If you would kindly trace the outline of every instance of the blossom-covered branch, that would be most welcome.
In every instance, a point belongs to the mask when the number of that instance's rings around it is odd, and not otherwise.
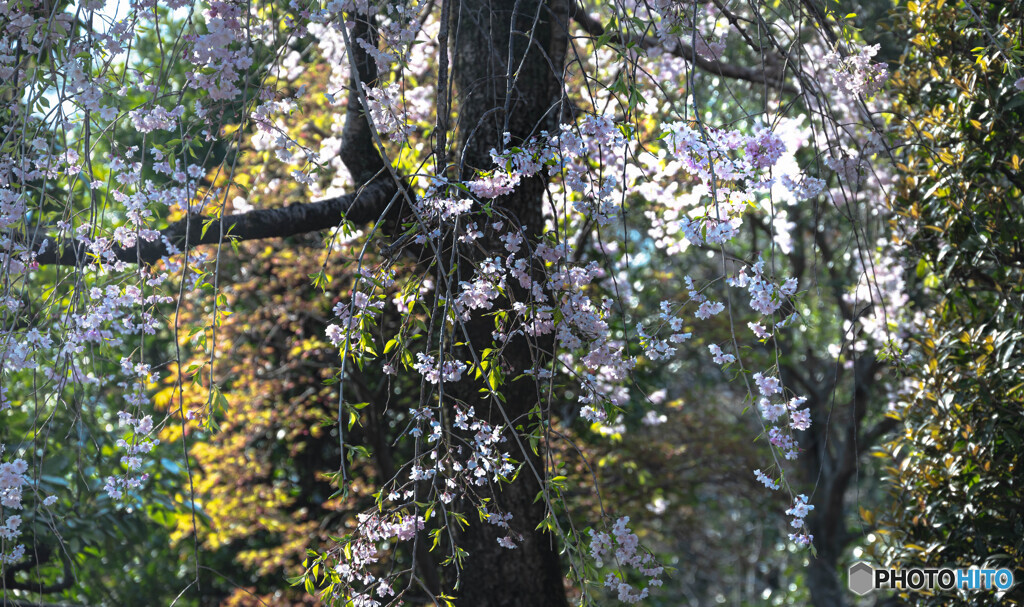
[[[239,241],[286,237],[338,227],[343,218],[356,224],[365,223],[379,218],[397,189],[391,180],[378,180],[370,183],[355,192],[321,201],[287,206],[282,208],[257,210],[225,216],[220,219],[195,215],[172,224],[166,228],[138,239],[135,247],[117,245],[106,239],[77,238],[69,241],[58,242],[56,247],[43,236],[34,238],[37,253],[34,260],[41,265],[82,266],[97,258],[128,263],[153,263],[165,256],[195,245],[214,244],[231,240]]]
[[[722,62],[721,60],[702,56],[692,46],[677,40],[669,52],[691,63],[697,67],[709,73],[729,78],[767,85],[786,93],[796,94],[800,91],[786,82],[784,69],[775,69],[767,65],[760,69],[746,67]],[[572,15],[573,20],[588,34],[594,37],[600,37],[606,34],[606,27],[593,17],[577,2]],[[626,45],[636,43],[648,50],[659,44],[658,39],[648,36],[637,39],[616,33],[610,38],[610,42]]]

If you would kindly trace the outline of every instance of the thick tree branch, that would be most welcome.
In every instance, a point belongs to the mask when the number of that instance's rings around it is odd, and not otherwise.
[[[195,216],[176,222],[160,232],[162,238],[149,242],[140,239],[136,247],[113,246],[108,252],[114,259],[129,263],[153,263],[170,253],[166,243],[180,250],[202,244],[215,244],[222,241],[220,223],[223,222],[224,240],[233,239],[241,241],[285,237],[328,229],[340,225],[342,217],[358,225],[379,219],[396,190],[395,184],[389,179],[378,179],[352,193],[318,202],[295,204],[282,208],[257,210],[245,213],[225,216],[220,219]],[[52,242],[35,258],[40,265],[83,266],[97,258],[86,242],[77,239],[60,243],[55,247]],[[37,250],[43,238],[38,236],[32,239]],[[203,226],[210,223],[204,235]]]
[[[364,87],[375,86],[378,79],[378,72],[376,62],[359,42],[363,41],[369,48],[377,48],[378,40],[373,17],[362,14],[357,14],[353,16],[352,47],[348,49],[352,56],[352,63],[356,69],[351,75],[347,103],[347,113],[342,135],[342,141],[339,156],[356,183],[367,183],[385,167],[378,151],[374,145],[370,124],[366,116],[367,109],[363,107],[359,93],[360,84]]]
[[[799,90],[785,82],[784,70],[754,69],[704,58],[694,51],[693,47],[678,40],[676,46],[667,52],[684,59],[706,72],[728,78],[766,85],[789,94],[798,94]],[[606,30],[602,24],[587,13],[585,9],[576,2],[571,16],[587,34],[596,37],[604,35]],[[611,37],[610,42],[624,45],[631,42],[636,43],[647,49],[658,46],[659,42],[651,36],[644,36],[638,39],[616,33]]]
[[[877,441],[897,428],[901,422],[897,419],[892,417],[885,417],[869,429],[863,433],[858,448],[862,453],[869,448],[875,445]]]

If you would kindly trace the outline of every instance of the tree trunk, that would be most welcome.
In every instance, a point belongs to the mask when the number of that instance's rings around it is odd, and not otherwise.
[[[853,596],[847,589],[842,587],[837,571],[837,555],[823,553],[819,547],[820,543],[815,540],[815,545],[818,550],[817,556],[812,556],[805,574],[807,586],[811,596],[811,605],[818,607],[843,607],[847,605],[846,596]]]
[[[454,56],[453,74],[456,91],[460,154],[453,158],[463,179],[472,178],[474,169],[489,170],[495,168],[489,150],[502,148],[503,133],[510,133],[512,146],[557,126],[562,93],[561,71],[566,51],[567,4],[560,0],[464,0],[452,5],[450,27]],[[507,530],[481,521],[469,504],[465,507],[470,526],[459,534],[460,547],[469,553],[456,580],[455,572],[449,572],[449,592],[458,597],[457,605],[479,607],[568,605],[555,537],[535,529],[545,516],[545,503],[534,499],[542,489],[536,474],[544,475],[543,459],[530,452],[523,453],[510,437],[506,450],[525,465],[513,484],[483,487],[479,497],[492,499],[498,511],[513,514],[509,524],[513,533],[523,536],[514,550],[500,547],[497,540],[510,534]],[[494,424],[507,425],[506,419],[527,427],[527,414],[539,401],[540,387],[527,376],[514,381],[541,354],[521,337],[506,347],[502,359],[506,381],[502,391],[506,401],[500,405],[479,393],[480,381],[465,381],[455,388],[459,397],[475,407],[477,414]],[[543,229],[542,205],[547,176],[538,175],[522,181],[513,193],[495,200],[493,204],[517,219],[529,241],[536,242]],[[492,347],[493,317],[476,314],[465,326],[470,342],[466,347],[477,352]],[[490,230],[481,242],[488,255],[503,257],[508,253]]]

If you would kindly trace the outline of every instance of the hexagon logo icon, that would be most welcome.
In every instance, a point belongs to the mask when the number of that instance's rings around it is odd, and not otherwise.
[[[848,572],[848,585],[850,590],[859,596],[863,596],[874,589],[873,581],[874,573],[873,567],[868,563],[861,561],[850,566]]]

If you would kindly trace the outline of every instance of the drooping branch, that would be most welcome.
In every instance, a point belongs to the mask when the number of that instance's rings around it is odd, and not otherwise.
[[[678,40],[675,47],[667,50],[672,54],[687,61],[706,72],[728,78],[766,85],[789,94],[799,94],[798,90],[785,81],[785,71],[780,69],[771,69],[767,66],[763,69],[755,69],[706,58],[699,55],[692,46]],[[572,18],[589,35],[595,37],[603,36],[606,32],[604,25],[587,13],[588,12],[576,1]],[[647,50],[661,44],[654,37],[648,36],[637,38],[616,33],[608,40],[616,44],[627,45],[631,43],[638,44]]]
[[[168,250],[167,244],[180,251],[198,245],[226,242],[230,239],[241,241],[285,237],[328,229],[340,225],[343,217],[356,225],[379,219],[397,188],[391,180],[382,179],[373,181],[352,193],[318,202],[295,204],[283,208],[258,210],[216,218],[195,215],[172,224],[160,232],[160,238],[152,241],[140,240],[135,247],[114,246],[108,251],[113,258],[127,263],[153,263],[172,252]],[[41,265],[83,266],[96,259],[87,242],[79,239],[59,242],[56,248],[51,241],[35,259]],[[37,250],[44,237],[37,236],[32,239]]]

